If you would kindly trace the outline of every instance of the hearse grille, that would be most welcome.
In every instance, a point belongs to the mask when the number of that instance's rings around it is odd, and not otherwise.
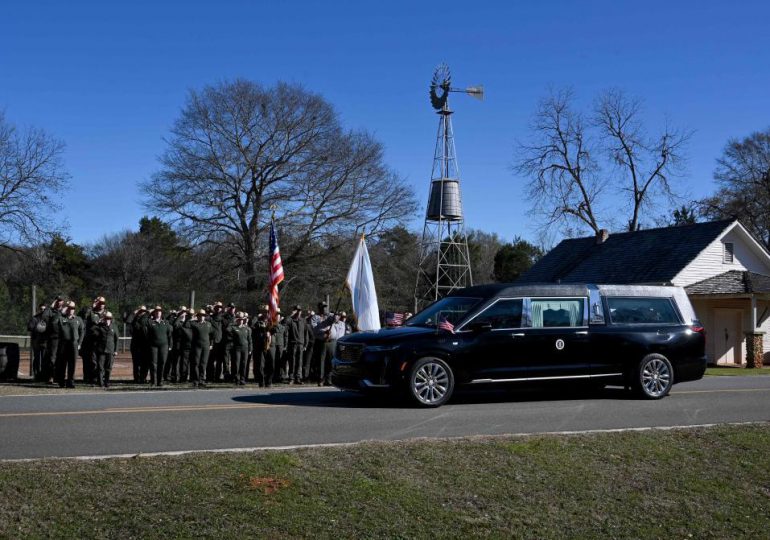
[[[337,344],[336,353],[336,357],[340,360],[346,362],[356,362],[360,360],[363,350],[363,345],[341,344]]]

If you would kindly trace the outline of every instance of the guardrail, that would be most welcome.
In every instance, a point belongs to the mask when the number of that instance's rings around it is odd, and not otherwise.
[[[32,362],[31,337],[28,335],[0,335],[0,343],[14,343],[18,345],[21,353],[28,353],[29,375],[32,376]],[[119,337],[118,351],[124,353],[130,349],[131,337]],[[22,361],[20,358],[20,364],[19,369],[21,370]]]
[[[31,337],[27,335],[0,335],[0,342],[9,342],[18,344],[21,349],[29,350],[31,347]],[[119,344],[120,352],[124,352],[130,348],[131,337],[119,337]]]

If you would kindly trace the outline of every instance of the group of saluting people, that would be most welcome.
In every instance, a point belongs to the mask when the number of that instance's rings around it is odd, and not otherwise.
[[[160,305],[150,309],[143,305],[122,317],[131,335],[131,351],[134,383],[163,386],[164,382],[187,383],[204,388],[208,382],[230,382],[236,385],[245,385],[253,372],[253,380],[260,386],[269,387],[276,383],[330,385],[331,363],[337,339],[355,330],[345,312],[331,313],[326,302],[318,303],[318,312],[296,305],[288,317],[279,312],[273,321],[266,305],[261,306],[257,315],[252,317],[231,303],[225,307],[222,302],[217,302],[196,311],[185,306],[166,312]],[[33,352],[33,374],[36,380],[73,388],[77,355],[82,358],[84,382],[109,388],[113,362],[118,350],[118,332],[104,297],[98,296],[90,305],[78,311],[75,303],[58,297],[49,305],[43,304],[29,323]]]
[[[68,301],[58,296],[50,305],[41,304],[38,311],[29,322],[28,329],[31,334],[33,373],[35,380],[48,382],[50,384],[58,383],[60,387],[74,388],[74,377],[77,355],[82,356],[84,379],[89,382],[97,383],[101,386],[109,386],[109,378],[114,358],[117,353],[119,333],[113,322],[113,314],[107,310],[105,297],[96,297],[91,306],[78,311],[74,301]]]

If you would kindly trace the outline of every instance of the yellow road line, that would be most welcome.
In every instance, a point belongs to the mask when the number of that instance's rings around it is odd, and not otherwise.
[[[197,406],[193,405],[185,406],[132,407],[122,408],[112,408],[96,410],[66,411],[30,412],[14,413],[0,413],[0,418],[15,417],[44,416],[90,415],[93,414],[115,414],[138,413],[169,412],[208,411],[220,410],[270,408],[285,407],[288,405],[272,404],[237,404],[229,405],[223,404],[221,405],[205,405]]]

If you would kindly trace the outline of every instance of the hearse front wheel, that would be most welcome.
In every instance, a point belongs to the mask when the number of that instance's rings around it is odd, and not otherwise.
[[[424,407],[439,407],[448,401],[454,389],[454,377],[450,367],[441,359],[433,357],[427,357],[419,360],[413,365],[409,375],[407,393],[413,402]]]
[[[651,354],[644,357],[638,364],[633,383],[634,388],[641,397],[648,399],[659,399],[664,397],[669,393],[674,381],[673,369],[671,364],[668,359],[661,355],[657,354]]]

